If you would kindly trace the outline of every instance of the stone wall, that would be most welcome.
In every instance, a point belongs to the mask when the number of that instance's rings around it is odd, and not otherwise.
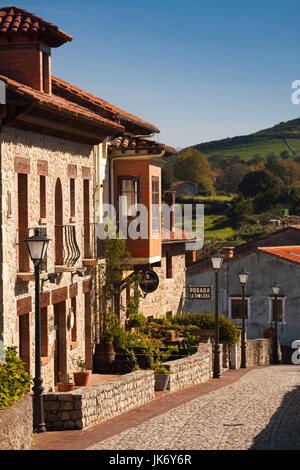
[[[206,344],[199,344],[198,348],[198,352],[188,357],[163,363],[164,366],[171,372],[170,376],[169,389],[171,392],[181,390],[197,384],[204,383],[212,377],[212,346],[210,342]]]
[[[272,356],[272,352],[271,343],[270,339],[261,338],[263,339],[259,339],[247,340],[246,345],[246,351],[247,367],[261,366],[270,365]],[[230,347],[230,369],[236,369],[240,368],[241,360],[241,349],[240,344],[235,344]]]
[[[88,167],[91,175],[89,192],[90,206],[90,222],[93,222],[93,184],[92,171],[94,164],[93,149],[91,145],[75,143],[67,140],[2,126],[1,135],[1,156],[2,210],[3,269],[2,280],[4,287],[3,296],[0,300],[0,333],[6,346],[15,346],[20,348],[20,315],[28,316],[29,334],[22,341],[27,343],[29,338],[29,350],[24,358],[29,365],[30,373],[34,373],[34,298],[34,281],[27,282],[18,278],[18,172],[27,172],[28,182],[28,227],[39,226],[45,230],[50,241],[47,256],[47,273],[55,273],[55,187],[57,179],[61,180],[63,201],[62,220],[63,225],[75,224],[76,238],[81,254],[76,265],[83,267],[83,225],[84,221],[83,184]],[[71,272],[63,272],[55,284],[42,280],[43,293],[50,295],[47,302],[48,346],[48,354],[42,359],[42,374],[46,391],[54,391],[54,362],[57,327],[55,322],[53,290],[67,288],[65,303],[66,319],[71,309],[71,289],[73,284],[77,284],[76,305],[76,320],[77,340],[73,342],[71,331],[66,325],[66,354],[65,366],[62,372],[72,373],[76,367],[74,363],[80,356],[85,358],[85,333],[86,321],[84,283],[91,279],[91,268],[87,268],[84,277],[72,276]],[[40,221],[40,174],[46,175],[46,218]],[[75,216],[71,220],[70,203],[70,167],[75,181]],[[29,304],[27,310],[18,311],[18,303]],[[22,169],[20,162],[26,162],[27,170]],[[34,234],[31,229],[30,236]]]
[[[8,408],[0,409],[0,450],[27,450],[31,448],[33,435],[33,427],[32,396],[29,394],[20,399],[17,403]]]
[[[153,268],[159,278],[159,285],[157,290],[140,299],[140,312],[147,317],[148,316],[152,316],[155,318],[160,318],[165,317],[167,313],[172,312],[172,316],[182,311],[183,301],[185,294],[185,273],[186,269],[185,264],[185,243],[179,244],[163,245],[162,250],[161,266]],[[166,254],[168,250],[172,253],[172,264],[173,278],[167,278],[166,273]]]
[[[81,388],[71,392],[63,393],[44,394],[45,423],[48,430],[73,429],[83,429],[95,425],[154,399],[154,372],[149,370],[144,371],[138,371],[91,386]]]
[[[271,341],[268,339],[257,339],[253,340],[247,340],[247,346],[246,350],[247,358],[247,367],[258,366],[263,366],[270,365],[270,361],[272,353],[271,348]]]

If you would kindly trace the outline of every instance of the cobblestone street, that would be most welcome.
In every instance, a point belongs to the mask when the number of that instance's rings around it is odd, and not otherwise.
[[[137,426],[133,427],[89,447],[89,449],[128,450],[138,449],[143,450],[172,450],[223,450],[254,449],[261,450],[300,449],[300,367],[296,366],[281,365],[255,369],[251,370],[237,381],[220,389],[210,392],[188,402],[176,407]]]

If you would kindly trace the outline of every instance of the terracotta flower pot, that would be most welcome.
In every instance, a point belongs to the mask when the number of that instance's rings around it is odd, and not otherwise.
[[[57,385],[58,392],[68,392],[74,390],[75,386],[75,384],[73,383],[66,383],[58,382]]]
[[[82,372],[73,372],[75,384],[77,386],[87,386],[89,381],[90,373],[90,371],[86,371]]]

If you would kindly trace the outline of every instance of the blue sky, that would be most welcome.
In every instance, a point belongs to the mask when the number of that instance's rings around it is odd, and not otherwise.
[[[35,0],[13,2],[55,24],[74,37],[73,42],[53,50],[52,65],[54,74],[155,124],[161,129],[159,140],[175,147],[183,147],[211,140],[245,134],[271,126],[278,122],[300,117],[300,106],[291,103],[291,83],[300,78],[300,2],[289,0],[285,2],[274,0],[226,0],[205,1],[199,0],[153,0],[149,2],[139,0],[33,1]]]

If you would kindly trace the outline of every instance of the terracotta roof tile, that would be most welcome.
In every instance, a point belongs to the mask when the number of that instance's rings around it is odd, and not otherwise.
[[[35,101],[41,105],[48,106],[57,109],[57,111],[65,111],[85,120],[91,120],[95,122],[102,123],[104,126],[109,127],[115,131],[113,132],[118,132],[118,130],[124,130],[123,126],[122,126],[115,122],[98,115],[94,113],[90,110],[74,103],[66,100],[60,97],[53,95],[48,95],[42,92],[40,92],[28,86],[15,81],[4,76],[0,75],[0,80],[4,80],[7,84],[10,89],[18,93],[31,98]]]
[[[34,14],[14,6],[12,7],[0,7],[0,33],[31,33],[33,32],[41,34],[48,44],[53,47],[58,47],[64,43],[72,40],[71,36],[60,30],[57,26],[42,19]]]
[[[300,264],[300,248],[299,244],[294,246],[289,246],[263,247],[259,247],[258,250],[275,256],[281,258]]]
[[[116,106],[77,87],[59,78],[52,75],[52,84],[53,90],[57,95],[64,96],[71,101],[80,101],[83,106],[92,106],[99,109],[100,112],[106,112],[110,117],[120,121],[123,125],[123,121],[127,121],[135,123],[149,132],[159,133],[161,131],[156,126]]]
[[[177,242],[184,241],[189,241],[196,240],[197,238],[195,234],[182,230],[178,228],[175,228],[175,231],[171,231],[165,228],[162,228],[162,242],[175,241],[173,242],[179,241]]]
[[[175,187],[182,184],[186,183],[197,184],[190,181],[176,181],[178,182],[173,182],[171,185],[171,187]]]
[[[115,139],[109,143],[109,148],[111,151],[116,150],[120,150],[124,151],[127,150],[133,150],[137,152],[144,150],[155,153],[159,153],[163,150],[165,150],[165,155],[171,155],[177,153],[176,149],[158,142],[148,139],[137,137],[131,137],[124,135],[125,136],[120,136]]]

